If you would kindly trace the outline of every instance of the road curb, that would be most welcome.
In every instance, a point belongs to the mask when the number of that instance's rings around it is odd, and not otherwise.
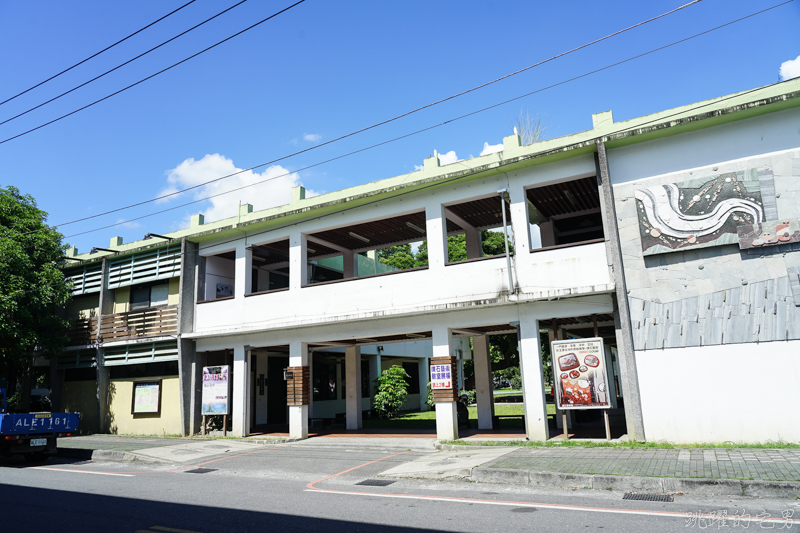
[[[553,472],[542,472],[484,467],[473,468],[471,479],[477,482],[527,485],[541,487],[574,488],[636,492],[681,493],[699,495],[730,495],[754,497],[787,498],[793,499],[800,497],[800,482],[788,482],[748,480],[700,478],[671,478],[636,476],[623,476],[592,474],[580,474]]]
[[[93,450],[91,456],[91,461],[104,462],[139,462],[149,464],[166,464],[172,462],[161,459],[136,454],[132,452],[128,452],[111,450]]]

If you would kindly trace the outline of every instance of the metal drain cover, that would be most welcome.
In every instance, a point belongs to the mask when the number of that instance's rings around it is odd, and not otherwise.
[[[396,482],[393,480],[373,479],[369,479],[371,480],[366,480],[356,483],[356,485],[373,486],[387,486]]]
[[[653,494],[631,493],[624,493],[623,500],[649,501],[660,502],[673,502],[673,495],[669,494]]]
[[[194,469],[185,471],[185,473],[203,474],[208,473],[215,471],[217,470],[215,469],[203,468],[196,468]]]

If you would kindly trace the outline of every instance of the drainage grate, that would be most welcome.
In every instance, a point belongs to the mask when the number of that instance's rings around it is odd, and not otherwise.
[[[673,502],[673,495],[669,494],[651,494],[629,493],[624,493],[623,500],[649,501],[662,502]]]
[[[185,473],[203,474],[208,473],[215,471],[217,470],[215,469],[203,468],[196,468],[194,469],[185,471]]]
[[[356,485],[373,486],[387,486],[394,483],[394,480],[383,480],[369,479],[371,480],[366,480],[356,483]]]

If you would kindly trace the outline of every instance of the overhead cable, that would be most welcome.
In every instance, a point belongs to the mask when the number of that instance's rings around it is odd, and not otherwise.
[[[0,106],[48,82],[69,71],[118,45],[148,28],[176,13],[197,0],[190,0],[190,1],[129,35],[118,41],[60,72],[44,80],[1,102]]]

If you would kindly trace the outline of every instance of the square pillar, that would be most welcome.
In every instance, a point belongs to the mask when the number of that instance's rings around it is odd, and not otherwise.
[[[357,259],[356,254],[351,252],[349,253],[343,253],[343,278],[347,279],[355,277],[358,275],[357,270]]]
[[[440,441],[450,441],[459,439],[458,430],[457,410],[456,402],[435,402],[437,438]]]
[[[346,408],[346,430],[362,429],[361,380],[361,360],[360,347],[354,346],[345,348],[345,376],[346,388],[345,392]]]
[[[381,355],[377,354],[369,357],[369,383],[370,397],[374,398],[374,397],[377,392],[377,380],[381,373]]]
[[[508,191],[510,204],[509,220],[515,249],[515,254],[527,254],[530,250],[530,234],[529,227],[530,223],[527,208],[527,198],[523,184],[516,184],[510,187]]]
[[[489,354],[489,340],[488,335],[473,336],[473,356],[476,391],[478,418],[478,429],[493,429],[494,406],[493,387],[493,383],[491,371],[491,360]]]
[[[293,231],[290,235],[290,239],[289,261],[290,265],[289,270],[289,280],[290,290],[299,290],[301,286],[308,283],[307,247],[307,240],[305,235],[299,231]]]
[[[544,384],[541,361],[541,344],[538,321],[533,318],[522,315],[520,319],[519,332],[520,359],[526,432],[527,438],[532,441],[547,441],[549,436]]]
[[[420,390],[420,411],[425,412],[429,410],[429,407],[427,403],[427,388],[430,381],[430,359],[426,357],[420,359],[418,367]]]
[[[308,437],[310,393],[309,356],[307,344],[298,341],[290,342],[289,364],[292,370],[293,377],[287,388],[289,411],[289,432],[291,437],[295,438],[304,439]],[[294,377],[294,372],[301,372],[300,376]]]
[[[453,381],[451,390],[434,390],[434,397],[436,412],[436,418],[437,440],[458,440],[458,426],[456,401],[458,392],[456,383],[457,361],[452,355],[451,346],[451,333],[447,327],[438,326],[432,329],[433,356],[430,361],[431,365],[444,364],[450,364]]]
[[[232,435],[236,437],[245,437],[249,435],[250,423],[250,367],[249,363],[250,351],[250,347],[240,345],[234,347],[233,354],[233,385],[232,416],[233,420],[232,427]]]
[[[483,257],[481,237],[481,231],[473,227],[465,230],[466,251],[468,259],[473,259]]]
[[[242,242],[237,245],[235,253],[236,254],[235,265],[235,278],[234,283],[235,287],[234,292],[235,298],[242,298],[247,294],[251,292],[252,284],[252,250],[246,248],[246,245]]]
[[[436,202],[426,206],[426,234],[428,249],[428,266],[429,270],[444,269],[447,258],[447,249],[446,220],[444,214],[443,208],[440,203]]]
[[[201,433],[202,417],[202,398],[203,376],[203,368],[207,362],[207,352],[195,352],[195,356],[191,364],[191,404],[189,420],[189,434],[193,435]]]
[[[96,371],[97,381],[96,388],[98,411],[98,433],[106,433],[110,432],[109,399],[110,377],[109,367],[103,366],[99,356]],[[98,348],[99,353],[102,349]]]
[[[191,339],[178,338],[178,360],[179,382],[181,426],[181,432],[182,436],[192,435],[191,430],[192,420],[194,416],[193,401],[193,388],[195,385],[194,373],[195,367],[194,363],[196,355],[195,346],[195,341]]]

